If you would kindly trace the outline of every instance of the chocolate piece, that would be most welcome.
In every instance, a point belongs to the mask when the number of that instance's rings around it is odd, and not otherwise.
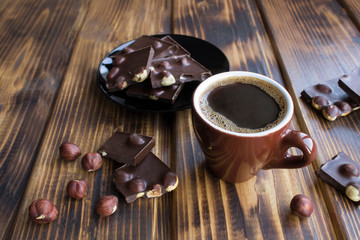
[[[177,46],[178,48],[172,55],[177,56],[182,55],[186,55],[190,56],[190,53],[183,47],[178,43],[171,37],[168,35],[160,39],[167,42],[168,42]],[[166,57],[170,57],[171,55],[168,56],[164,56]]]
[[[151,151],[140,163],[135,166],[125,165],[115,170],[113,177],[113,181],[117,190],[123,195],[127,203],[133,202],[138,198],[142,197],[147,198],[158,197],[164,194],[173,190],[177,187],[178,183],[178,178],[176,174],[164,163],[155,155]]]
[[[316,110],[321,110],[323,115],[327,120],[334,121],[337,117],[346,115],[355,110],[359,109],[360,105],[356,104],[338,85],[338,78],[334,78],[336,79],[329,80],[304,89],[301,93],[302,98],[307,102],[313,106]]]
[[[151,46],[154,50],[154,59],[161,58],[172,55],[178,50],[178,46],[175,44],[171,43],[167,41],[164,41],[155,37],[144,35],[137,39],[131,44],[123,49],[123,53],[128,53],[147,47]]]
[[[172,85],[167,87],[153,88],[152,88],[150,84],[146,82],[143,83],[134,85],[133,85],[125,92],[128,96],[146,99],[156,100],[173,104],[180,93],[183,87],[183,84],[177,85]]]
[[[360,179],[359,175],[360,165],[356,162],[352,160],[349,156],[342,152],[341,152],[333,158],[333,159],[322,165],[320,169],[316,173],[317,176],[332,186],[337,190],[346,195],[350,199],[355,202],[360,203]]]
[[[351,72],[350,74],[340,77],[338,84],[349,96],[355,102],[359,105],[360,105],[360,67]]]
[[[126,163],[131,165],[135,165],[142,161],[144,157],[148,154],[155,144],[155,139],[152,137],[142,135],[116,131],[103,145],[98,152],[104,157],[115,161],[121,163]]]
[[[145,80],[148,76],[150,63],[153,58],[154,51],[151,47],[147,47],[130,53],[120,55],[116,55],[112,56],[113,60],[113,65],[108,74],[107,75],[106,87],[112,92],[122,90],[131,85],[137,82],[141,82]]]
[[[179,84],[183,83],[197,80],[202,81],[211,76],[211,72],[195,60],[190,57],[186,55],[181,56],[175,56],[173,57],[154,60],[152,62],[150,79],[153,88],[157,88],[167,86],[174,84]]]

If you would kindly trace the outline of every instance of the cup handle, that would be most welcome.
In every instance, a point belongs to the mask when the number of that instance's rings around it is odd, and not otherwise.
[[[316,156],[317,147],[315,141],[308,135],[299,131],[288,129],[282,137],[280,146],[278,150],[272,159],[270,159],[269,163],[264,166],[263,169],[278,168],[299,168],[304,167],[312,163]],[[300,149],[302,151],[302,155],[294,155],[288,154],[288,149],[292,147]]]

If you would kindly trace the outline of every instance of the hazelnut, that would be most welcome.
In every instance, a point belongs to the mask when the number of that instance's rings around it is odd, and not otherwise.
[[[128,143],[132,145],[143,145],[145,142],[145,140],[140,136],[136,134],[131,134],[128,138]]]
[[[169,86],[175,83],[176,83],[175,77],[170,73],[167,71],[163,71],[162,74],[161,85],[164,86]]]
[[[101,197],[95,208],[95,211],[98,215],[103,216],[109,216],[114,213],[117,209],[118,203],[118,199],[117,197],[113,195],[108,195],[110,196],[105,196]]]
[[[339,170],[342,175],[346,177],[359,177],[359,169],[355,166],[352,164],[344,164],[340,166]]]
[[[143,70],[141,70],[143,71],[137,74],[136,73],[132,80],[136,82],[143,82],[146,78],[147,80],[147,78],[149,74],[147,70],[145,69]]]
[[[293,212],[297,215],[301,217],[310,217],[313,211],[313,204],[310,198],[305,195],[301,194],[297,194],[299,195],[294,196],[292,200],[291,199],[290,207]]]
[[[58,211],[55,205],[51,204],[53,203],[46,199],[39,199],[32,202],[32,203],[29,208],[29,215],[31,220],[37,223],[41,224],[45,224],[55,220],[57,217]]]
[[[116,182],[121,183],[125,183],[129,181],[134,177],[132,173],[125,169],[120,168],[116,170],[113,176],[113,180]]]
[[[62,143],[59,149],[59,152],[62,159],[69,161],[73,161],[77,159],[81,154],[81,152],[80,148],[76,145],[72,143],[68,142],[63,142],[65,143]]]
[[[68,183],[67,188],[67,192],[69,197],[77,199],[81,199],[85,197],[87,193],[88,184],[86,180],[72,180]]]
[[[359,202],[360,200],[360,184],[356,183],[350,183],[346,188],[345,193],[347,197],[351,200],[355,202]]]
[[[157,184],[152,188],[154,189],[149,190],[146,194],[147,197],[149,198],[158,197],[162,195],[163,193],[161,185]]]
[[[177,175],[173,172],[170,172],[166,173],[163,179],[163,184],[166,189],[167,192],[173,191],[177,186],[179,182],[178,179]]]
[[[102,164],[102,158],[100,154],[98,153],[88,153],[84,155],[81,162],[82,164],[83,169],[84,169],[89,172],[94,171],[95,171],[101,168]]]
[[[136,193],[143,192],[146,188],[146,183],[142,178],[138,177],[135,177],[137,178],[133,178],[128,184],[128,188],[131,192]]]

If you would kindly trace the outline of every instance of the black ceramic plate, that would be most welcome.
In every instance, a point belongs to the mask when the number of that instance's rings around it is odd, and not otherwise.
[[[103,79],[106,79],[106,76],[109,70],[112,66],[112,60],[109,56],[123,49],[135,41],[136,40],[132,40],[119,46],[109,53],[101,62],[97,72],[97,78],[100,88],[104,94],[112,100],[120,105],[136,111],[165,112],[170,112],[185,109],[191,107],[192,93],[200,82],[194,82],[186,83],[180,94],[174,104],[164,103],[152,100],[140,99],[127,96],[124,91],[114,92],[109,92],[106,88]],[[229,71],[230,68],[228,60],[221,50],[209,42],[191,36],[172,34],[164,34],[160,35],[152,35],[159,38],[169,35],[182,46],[190,52],[190,56],[210,70],[213,75],[222,72]]]

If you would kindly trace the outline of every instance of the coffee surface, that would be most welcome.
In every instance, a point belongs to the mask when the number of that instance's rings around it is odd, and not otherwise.
[[[234,78],[225,84],[214,86],[210,92],[200,100],[200,105],[205,116],[212,122],[220,127],[230,131],[247,133],[264,131],[278,124],[283,118],[285,110],[285,101],[277,89],[268,83],[265,83],[257,79],[248,77],[239,79]]]

